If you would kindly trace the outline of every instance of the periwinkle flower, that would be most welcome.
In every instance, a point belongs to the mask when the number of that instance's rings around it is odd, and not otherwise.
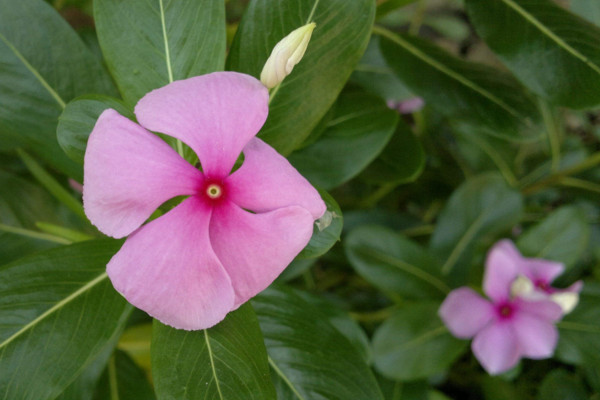
[[[505,241],[501,241],[492,248],[487,257],[483,286],[483,290],[490,300],[485,299],[470,288],[462,287],[452,291],[444,301],[439,311],[439,315],[452,334],[459,338],[467,339],[474,338],[471,346],[474,354],[487,372],[494,375],[504,372],[514,367],[522,357],[537,359],[549,358],[553,353],[558,339],[558,331],[554,324],[564,315],[561,307],[549,298],[529,299],[511,295],[511,287],[521,272],[521,264],[515,261],[514,255]]]
[[[306,245],[311,237],[315,220],[322,216],[326,208],[317,191],[276,151],[255,136],[265,121],[268,113],[268,90],[255,78],[235,72],[218,72],[171,83],[149,93],[137,103],[135,112],[139,125],[109,109],[100,116],[89,139],[84,162],[84,205],[87,216],[100,231],[115,238],[129,237],[107,265],[107,273],[115,288],[131,303],[164,323],[177,328],[191,330],[208,328],[222,320],[227,314],[267,287]],[[202,170],[196,169],[150,130],[177,138],[193,149],[199,158]],[[179,205],[158,218],[141,226],[162,203],[177,196],[188,196]],[[240,168],[231,172],[242,151],[245,158]]]

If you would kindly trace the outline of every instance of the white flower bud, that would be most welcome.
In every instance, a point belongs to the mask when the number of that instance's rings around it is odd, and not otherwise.
[[[510,288],[510,292],[512,297],[521,297],[526,298],[530,297],[534,292],[534,286],[532,281],[523,275],[519,275],[512,283]]]
[[[316,24],[312,22],[293,31],[280,41],[276,45],[264,66],[260,77],[261,81],[266,87],[270,89],[281,83],[285,77],[291,73],[295,65],[299,63],[305,52]]]
[[[579,299],[579,294],[575,292],[562,292],[558,293],[555,293],[550,296],[553,301],[558,304],[562,308],[563,314],[567,314],[571,312],[575,308],[578,303]]]

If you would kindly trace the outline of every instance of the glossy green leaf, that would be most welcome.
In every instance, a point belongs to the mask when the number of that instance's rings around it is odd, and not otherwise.
[[[417,244],[387,228],[376,226],[361,226],[349,233],[344,243],[347,257],[353,267],[361,276],[394,299],[408,298],[412,299],[443,298],[451,290],[440,276],[440,265],[438,260]]]
[[[127,108],[123,102],[117,99],[106,96],[98,95],[84,95],[68,103],[60,116],[57,131],[57,135],[59,144],[67,155],[73,160],[79,164],[83,164],[84,157],[87,141],[91,132],[93,129],[98,118],[103,111],[109,108],[114,109],[123,115],[131,119],[135,119],[133,113]]]
[[[587,394],[583,383],[579,377],[562,369],[555,369],[548,374],[541,383],[536,399],[541,400],[585,400],[590,398]]]
[[[361,178],[370,183],[383,184],[395,184],[406,183],[414,181],[420,176],[425,166],[425,153],[420,143],[413,133],[408,125],[404,121],[399,120],[396,130],[391,139],[378,158],[373,161],[364,171],[361,175]]]
[[[238,29],[227,60],[227,69],[242,72],[258,78],[267,59],[277,42],[295,29],[312,21],[317,24],[303,59],[283,82],[277,91],[272,93],[268,120],[259,135],[285,156],[296,149],[315,127],[336,99],[367,46],[375,14],[375,3],[371,0],[298,0],[293,2],[274,0],[258,0],[250,2]]]
[[[336,201],[326,191],[318,190],[327,207],[327,211],[323,217],[315,223],[313,234],[310,241],[304,249],[299,254],[296,259],[302,259],[319,257],[327,252],[336,242],[340,240],[343,224],[343,218],[341,210]]]
[[[158,399],[189,400],[209,399],[228,400],[275,400],[275,392],[269,377],[269,372],[265,347],[256,316],[249,303],[228,315],[221,323],[207,330],[191,331],[177,330],[155,321],[152,336],[152,372]]]
[[[333,188],[347,181],[355,176],[377,157],[393,134],[398,120],[398,113],[388,108],[384,101],[377,97],[360,91],[356,91],[342,94],[336,103],[333,117],[329,122],[325,131],[316,142],[291,154],[289,160],[299,171],[306,178],[315,185],[327,189]]]
[[[225,56],[225,25],[224,2],[208,0],[185,1],[165,0],[131,1],[109,0],[95,0],[94,5],[94,14],[99,41],[108,66],[126,102],[131,105],[148,92],[171,82],[223,69]]]
[[[419,380],[410,382],[392,381],[382,377],[381,375],[378,375],[379,384],[386,400],[433,400],[428,397],[428,393],[429,384],[424,380]]]
[[[264,336],[272,372],[279,400],[303,400],[316,399],[339,400],[382,400],[382,395],[372,374],[360,353],[328,320],[319,308],[307,302],[293,290],[282,287],[271,287],[251,301],[257,313]]]
[[[7,399],[28,399],[35,400],[54,399],[89,365],[105,350],[115,345],[132,308],[113,288],[105,272],[106,264],[119,247],[119,242],[111,241],[92,241],[54,249],[16,261],[0,268],[0,360],[0,396]]]
[[[559,342],[556,351],[556,357],[563,361],[570,364],[596,366],[600,364],[600,326],[597,324],[600,319],[600,286],[599,282],[585,281],[578,306],[560,322],[558,324],[560,335]]]
[[[524,234],[519,237],[517,244],[519,248],[525,256],[548,259],[564,263],[567,267],[571,267],[576,263],[587,248],[590,235],[590,227],[585,214],[582,210],[574,206],[564,206],[554,211],[538,224],[527,230]]]
[[[380,43],[383,55],[396,75],[414,94],[424,98],[426,103],[444,115],[476,123],[488,128],[486,133],[513,139],[519,139],[540,134],[534,128],[539,118],[536,104],[521,85],[509,74],[484,65],[468,62],[458,58],[426,40],[406,35],[394,34],[384,30],[377,29],[383,36]]]
[[[98,384],[92,400],[155,400],[156,398],[154,391],[149,382],[144,371],[138,366],[135,363],[126,353],[117,350],[110,359],[102,377]]]
[[[387,320],[378,328],[373,337],[373,349],[375,366],[379,372],[390,379],[401,380],[413,380],[428,377],[443,371],[462,354],[467,346],[467,342],[454,338],[447,330],[437,315],[440,303],[417,303],[408,305],[400,310]]]
[[[438,222],[430,242],[430,247],[444,262],[441,271],[456,285],[464,284],[468,273],[473,249],[483,236],[509,229],[520,220],[523,208],[523,199],[520,193],[508,186],[500,175],[490,173],[477,176],[468,180],[456,189],[439,215]]]
[[[466,0],[465,4],[471,20],[478,33],[490,47],[519,79],[532,90],[553,103],[573,108],[585,108],[600,104],[600,28],[567,11],[550,0]]]
[[[80,168],[65,156],[55,140],[57,118],[67,102],[76,97],[89,92],[112,94],[116,92],[111,80],[98,59],[94,56],[68,24],[50,5],[40,0],[0,0],[0,148],[5,151],[21,146],[29,149],[46,162],[75,178],[81,173]]]
[[[403,7],[412,3],[416,2],[418,0],[386,0],[382,1],[378,1],[377,12],[377,18],[380,18],[397,9]]]

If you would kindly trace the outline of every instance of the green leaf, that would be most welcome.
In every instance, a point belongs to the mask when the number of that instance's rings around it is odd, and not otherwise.
[[[355,176],[377,157],[393,134],[398,120],[398,113],[388,108],[384,101],[377,97],[360,91],[342,93],[335,106],[334,115],[327,125],[327,129],[316,142],[291,154],[289,160],[299,171],[305,177],[315,185],[327,189],[333,188],[349,180]]]
[[[173,329],[155,320],[152,337],[152,371],[157,395],[159,399],[187,400],[206,399],[232,400],[275,399],[275,392],[269,376],[266,352],[256,315],[249,303],[228,315],[222,322],[210,329],[197,331],[188,331]]]
[[[114,109],[124,116],[135,121],[135,117],[122,101],[108,96],[96,95],[84,95],[68,103],[60,116],[57,131],[57,135],[59,144],[67,155],[73,160],[79,164],[83,165],[84,156],[88,138],[95,125],[98,118],[103,111],[109,108]]]
[[[185,1],[165,0],[131,1],[109,0],[96,0],[94,4],[94,14],[99,41],[108,66],[124,98],[129,105],[133,105],[148,92],[171,82],[223,69],[226,44],[224,2],[208,0]]]
[[[67,102],[76,97],[89,92],[116,94],[113,84],[101,64],[67,23],[50,5],[40,0],[0,0],[0,75],[0,134],[2,150],[10,150],[20,146],[28,148],[47,163],[74,177],[81,175],[80,168],[66,157],[56,142],[55,133],[57,118]]]
[[[396,130],[391,139],[378,158],[373,161],[364,171],[360,177],[370,183],[385,184],[398,184],[412,182],[416,180],[421,174],[425,166],[425,153],[420,143],[415,136],[408,125],[404,121],[399,120]]]
[[[361,226],[349,233],[345,241],[346,254],[350,263],[357,272],[361,276],[394,299],[407,298],[414,299],[443,298],[450,290],[440,275],[440,266],[438,260],[417,244],[387,228],[375,226]]]
[[[318,191],[326,205],[327,210],[324,216],[316,222],[311,240],[303,250],[299,254],[296,259],[316,258],[326,253],[336,242],[340,240],[343,224],[343,219],[341,209],[333,197],[323,190]]]
[[[561,369],[555,369],[548,374],[541,383],[538,393],[536,398],[540,400],[585,400],[590,398],[587,393],[580,377],[565,370]]]
[[[135,363],[126,353],[117,350],[111,357],[94,394],[93,400],[155,400],[156,398],[154,391],[149,383],[144,371],[138,366]]]
[[[9,399],[54,399],[100,354],[115,345],[132,308],[112,287],[105,271],[105,266],[119,246],[119,242],[106,240],[82,243],[50,250],[17,261],[0,268],[0,357],[0,392],[2,397]]]
[[[401,380],[413,380],[428,377],[443,371],[451,365],[465,350],[467,342],[456,339],[447,330],[437,315],[440,303],[417,303],[408,305],[400,310],[382,324],[375,332],[373,338],[373,349],[375,366],[379,372],[390,379]]]
[[[466,0],[466,5],[471,21],[479,34],[507,66],[526,86],[552,103],[578,109],[594,106],[600,103],[600,28],[571,13],[549,0]]]
[[[258,316],[265,340],[273,377],[278,394],[278,400],[309,400],[316,399],[339,400],[383,400],[382,395],[372,374],[360,353],[328,320],[319,308],[303,300],[301,296],[290,289],[272,286],[252,300]]]
[[[529,229],[525,233],[519,237],[517,244],[519,248],[525,256],[548,259],[564,263],[566,267],[572,267],[579,259],[587,248],[590,235],[590,228],[584,211],[574,206],[564,206],[554,211],[550,214],[542,221]]]
[[[451,117],[473,122],[487,128],[486,133],[512,139],[520,139],[539,134],[534,128],[539,118],[539,113],[535,102],[515,79],[508,74],[490,67],[465,61],[456,57],[425,40],[407,35],[394,34],[379,27],[375,32],[383,35],[380,44],[383,55],[398,78],[416,95],[423,97],[426,103],[442,114]]]
[[[418,0],[386,0],[382,1],[378,1],[377,12],[377,17],[378,19],[397,9],[405,6],[412,3],[416,2]]]
[[[580,301],[576,308],[561,321],[558,324],[560,335],[559,342],[556,351],[556,356],[562,361],[570,364],[596,366],[600,364],[600,326],[597,324],[600,319],[600,285],[598,282],[586,281],[580,297]]]
[[[588,0],[570,0],[570,7],[571,11],[580,16],[595,24],[596,25],[600,25],[600,3],[596,2],[591,2]]]
[[[454,285],[464,284],[468,275],[473,249],[483,236],[509,229],[520,220],[523,208],[523,199],[520,193],[508,186],[500,175],[489,173],[471,178],[457,188],[450,198],[439,216],[437,225],[430,242],[430,248],[440,256],[445,262],[441,270],[442,274],[447,275]]]
[[[268,120],[259,135],[285,156],[300,145],[318,123],[336,99],[367,46],[375,14],[375,3],[371,0],[300,0],[291,2],[275,0],[257,0],[250,3],[239,26],[228,56],[227,69],[242,72],[258,78],[267,59],[277,42],[295,29],[312,21],[317,24],[303,59],[283,82],[277,91],[272,93]]]

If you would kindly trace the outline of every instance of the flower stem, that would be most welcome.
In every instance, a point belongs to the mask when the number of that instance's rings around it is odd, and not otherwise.
[[[63,244],[71,244],[72,242],[64,238],[49,234],[34,231],[22,228],[10,226],[4,224],[0,224],[0,231],[1,231],[35,239],[43,240],[56,243]]]

